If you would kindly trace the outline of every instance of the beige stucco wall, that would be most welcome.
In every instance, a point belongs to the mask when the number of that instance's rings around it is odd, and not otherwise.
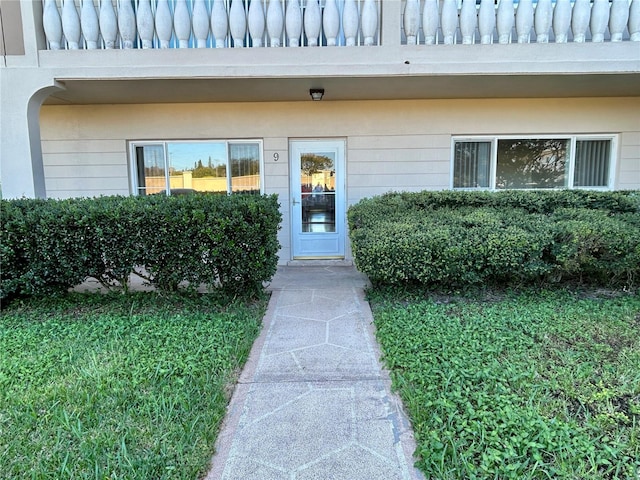
[[[640,97],[629,98],[430,100],[323,102],[112,105],[68,106],[43,106],[41,113],[41,131],[47,194],[52,197],[86,196],[130,193],[127,140],[205,139],[250,138],[263,140],[265,192],[280,194],[284,219],[280,240],[284,248],[280,255],[286,262],[290,257],[288,207],[289,191],[288,140],[298,138],[338,137],[347,139],[347,203],[352,204],[365,197],[395,190],[445,189],[450,187],[451,137],[455,135],[509,135],[618,133],[615,189],[640,189]],[[273,160],[276,152],[280,160]]]

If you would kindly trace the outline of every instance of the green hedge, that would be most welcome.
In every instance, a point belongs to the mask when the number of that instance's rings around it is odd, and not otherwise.
[[[405,193],[393,193],[363,200],[349,209],[348,216],[353,253],[357,267],[375,283],[391,284],[418,283],[426,285],[461,286],[488,283],[510,284],[570,280],[603,284],[632,284],[640,273],[640,197],[637,192],[599,192],[575,190],[557,191],[458,192],[454,191]]]
[[[204,195],[128,197],[103,197],[92,199],[45,200],[1,200],[2,218],[0,246],[0,260],[2,267],[0,298],[22,295],[46,294],[63,291],[82,282],[88,277],[95,277],[105,286],[127,289],[130,273],[137,273],[153,286],[164,291],[196,287],[204,283],[232,295],[255,293],[276,271],[278,246],[277,233],[281,217],[276,196],[242,195],[227,196]]]

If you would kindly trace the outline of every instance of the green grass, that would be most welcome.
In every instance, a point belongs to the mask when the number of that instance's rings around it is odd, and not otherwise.
[[[252,305],[236,304],[222,307],[209,297],[162,296],[151,294],[128,295],[72,295],[59,299],[16,301],[0,314],[0,479],[196,479],[207,471],[232,385],[258,333],[266,304],[264,300]]]
[[[395,385],[404,401],[416,433],[418,466],[429,479],[631,479],[640,477],[640,296],[623,293],[591,296],[565,291],[531,291],[488,299],[479,297],[427,298],[414,295],[407,299],[397,292],[372,291],[369,296],[373,307],[378,339]]]

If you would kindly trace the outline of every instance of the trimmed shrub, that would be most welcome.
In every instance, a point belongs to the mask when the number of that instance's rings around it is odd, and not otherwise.
[[[372,282],[389,284],[416,283],[451,287],[487,283],[516,284],[568,279],[611,284],[620,283],[631,284],[640,272],[640,198],[636,192],[597,192],[566,190],[554,191],[459,192],[451,191],[387,194],[363,200],[349,209],[348,215],[352,248],[356,265]]]
[[[34,237],[26,234],[29,230],[24,213],[24,201],[15,201],[13,202],[1,202],[0,240],[0,299],[8,298],[23,290],[22,283],[29,269],[29,264],[27,258],[27,251],[31,250]]]
[[[194,289],[203,283],[232,295],[256,293],[276,271],[278,248],[277,233],[281,217],[276,196],[242,195],[190,195],[170,197],[158,195],[145,197],[104,197],[93,199],[47,200],[1,200],[2,218],[0,256],[2,267],[0,298],[7,299],[13,296],[63,292],[90,277],[94,277],[107,287],[127,288],[129,275],[135,272],[159,290],[172,291],[180,287]]]
[[[632,284],[640,269],[640,225],[638,221],[639,215],[630,213],[615,215],[604,214],[602,210],[591,210],[575,209],[560,209],[551,216],[554,223],[554,241],[551,249],[557,268],[561,274],[602,283],[621,283]]]
[[[194,285],[201,283],[217,286],[234,295],[260,289],[263,281],[269,280],[276,272],[278,248],[277,233],[281,219],[276,196],[264,197],[249,195],[188,195],[173,198],[169,203],[156,196],[146,207],[147,211],[139,227],[141,238],[154,240],[142,242],[145,247],[141,254],[140,265],[144,265],[147,272],[146,278],[160,289],[175,290],[184,281],[190,282]],[[163,207],[157,208],[156,201]]]
[[[50,201],[21,199],[16,201],[2,201],[2,298],[15,294],[52,294],[64,291],[70,286],[80,283],[85,279],[90,256],[86,248],[85,219],[82,207],[78,200]]]
[[[110,288],[121,286],[124,290],[128,290],[129,276],[142,264],[145,242],[150,240],[142,237],[141,225],[148,215],[144,206],[152,201],[147,199],[141,200],[137,197],[99,197],[86,202],[88,216],[91,225],[90,234],[87,239],[93,261],[87,275],[96,279],[106,287]]]

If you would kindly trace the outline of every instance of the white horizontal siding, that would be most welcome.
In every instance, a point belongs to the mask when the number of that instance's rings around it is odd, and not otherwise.
[[[126,177],[126,171],[121,164],[111,165],[66,165],[62,166],[54,165],[45,165],[45,175],[47,179],[74,178],[85,178],[89,179],[94,178],[119,178]]]
[[[126,165],[126,151],[116,152],[80,152],[68,151],[70,152],[50,153],[43,153],[43,163],[45,167],[50,166],[67,166],[71,167],[80,166],[84,166],[91,167],[101,165]]]
[[[125,170],[124,175],[117,177],[99,177],[95,178],[83,177],[48,178],[46,183],[48,195],[50,193],[65,191],[68,192],[77,192],[74,196],[96,196],[110,194],[104,192],[118,192],[115,194],[120,194],[125,195],[129,194],[129,187],[128,178]]]
[[[450,158],[450,138],[447,138],[446,143],[438,148],[428,148],[424,147],[420,148],[408,147],[401,143],[397,144],[395,148],[390,148],[378,149],[374,148],[355,150],[349,149],[349,158],[350,162],[364,162],[368,163],[383,162],[432,162],[445,161]]]
[[[362,162],[349,164],[349,176],[373,174],[379,175],[386,174],[409,175],[413,176],[439,174],[449,174],[450,162],[446,161],[429,162],[425,161],[420,162],[400,160],[402,161],[394,161],[374,163]]]
[[[349,187],[366,187],[380,189],[387,191],[398,191],[413,187],[418,188],[422,187],[427,188],[445,188],[449,183],[449,174],[447,172],[442,174],[422,175],[375,174],[362,174],[349,177]]]
[[[105,195],[129,195],[128,171],[125,139],[93,138],[57,139],[44,134],[42,142],[43,160],[47,196],[53,198],[65,198],[79,196],[87,197]]]
[[[265,150],[276,151],[288,150],[288,141],[289,141],[287,137],[269,137],[264,139],[264,146]],[[285,158],[280,160],[286,160]]]
[[[278,161],[274,161],[273,156],[274,153],[278,153],[279,156],[282,153],[269,150],[265,150],[264,154],[265,162],[265,175],[272,176],[283,176],[288,177],[289,171],[288,158],[279,158]]]
[[[636,189],[640,189],[640,131],[627,131],[620,134],[620,149],[618,161],[616,188],[621,190]]]
[[[624,145],[640,147],[640,130],[638,131],[628,131],[622,132],[621,136],[621,140]],[[640,117],[637,122],[640,129]],[[640,150],[635,150],[636,154]]]
[[[397,135],[393,134],[385,135],[366,135],[368,136],[359,135],[349,136],[348,149],[353,151],[363,149],[363,150],[378,149],[395,149],[401,144],[403,148],[412,149],[420,149],[437,147],[443,145],[448,145],[450,141],[450,135],[425,134],[415,135]]]
[[[268,188],[265,189],[265,193],[269,194],[284,190],[288,192],[289,182],[289,177],[286,175],[268,175],[268,172],[265,172],[265,178],[268,178]]]
[[[126,151],[126,142],[122,139],[112,140],[114,139],[94,139],[90,140],[86,139],[68,140],[42,139],[42,148],[43,154],[51,154],[58,153],[65,154],[71,152],[95,153],[102,154],[113,152],[121,153]]]

